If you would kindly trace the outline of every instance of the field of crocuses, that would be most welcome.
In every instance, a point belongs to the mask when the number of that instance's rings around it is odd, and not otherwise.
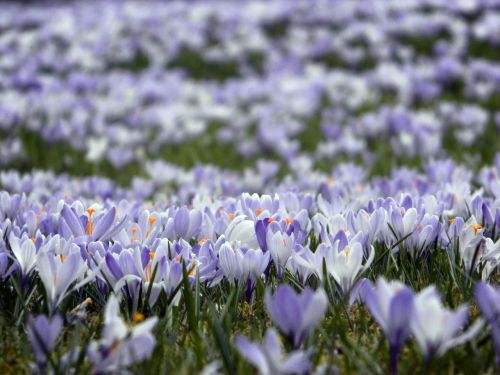
[[[500,372],[500,21],[500,0],[342,0],[84,1],[0,2],[0,374],[258,374],[495,374]]]

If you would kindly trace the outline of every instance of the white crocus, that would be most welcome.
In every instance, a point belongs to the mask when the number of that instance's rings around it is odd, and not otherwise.
[[[11,249],[21,269],[22,276],[28,275],[35,265],[37,256],[36,248],[33,241],[28,238],[22,240],[16,237],[12,232],[9,237],[9,241]]]
[[[449,349],[457,345],[464,343],[474,337],[482,327],[483,322],[478,320],[466,331],[461,333],[468,319],[468,307],[464,305],[459,306],[455,311],[447,309],[443,306],[439,295],[433,285],[423,290],[415,297],[414,304],[414,315],[410,321],[412,332],[427,361],[434,356],[441,356]]]
[[[254,221],[246,219],[246,216],[238,216],[233,219],[229,224],[225,232],[225,236],[228,241],[238,243],[242,247],[255,249],[260,248],[256,235],[255,229],[255,225]]]

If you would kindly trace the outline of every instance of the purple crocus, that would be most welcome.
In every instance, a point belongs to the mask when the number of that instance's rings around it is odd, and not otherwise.
[[[301,294],[297,294],[292,287],[286,284],[281,284],[273,295],[267,290],[265,300],[267,310],[272,320],[280,329],[292,342],[295,348],[298,348],[312,330],[320,321],[324,316],[328,303],[326,294],[322,289],[318,289],[315,293],[311,288],[305,288]]]
[[[236,336],[236,346],[241,355],[256,367],[261,375],[298,374],[304,374],[309,372],[311,368],[311,364],[309,360],[310,353],[298,350],[290,352],[287,356],[283,352],[283,346],[275,329],[269,328],[266,332],[263,343],[261,344],[249,341],[246,337],[240,335]]]
[[[496,362],[497,366],[500,366],[500,289],[483,282],[478,282],[475,287],[474,295],[478,306],[486,320],[491,327],[493,344],[496,354]]]
[[[382,276],[377,280],[375,288],[368,282],[361,292],[365,304],[373,317],[381,327],[389,342],[389,347],[391,359],[390,363],[391,373],[396,375],[397,371],[397,361],[400,350],[410,335],[410,319],[413,312],[413,302],[414,294],[407,286],[397,281],[387,282]]]
[[[58,315],[54,316],[49,320],[44,314],[37,317],[32,316],[28,316],[27,334],[32,346],[38,367],[42,369],[45,365],[47,360],[47,356],[52,352],[63,327],[63,319]]]

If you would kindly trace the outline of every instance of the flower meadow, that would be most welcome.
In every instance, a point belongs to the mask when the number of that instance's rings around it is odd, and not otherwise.
[[[383,0],[167,1],[91,1],[0,2],[0,372],[7,374],[353,374],[496,374],[500,367],[500,0]]]

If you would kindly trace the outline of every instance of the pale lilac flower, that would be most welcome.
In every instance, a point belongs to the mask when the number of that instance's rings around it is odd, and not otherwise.
[[[283,352],[283,347],[277,332],[273,328],[269,328],[266,332],[263,343],[261,344],[249,341],[246,337],[239,335],[236,336],[236,346],[241,355],[256,367],[261,375],[298,374],[304,374],[309,372],[311,368],[311,364],[309,360],[310,353],[298,350],[290,352],[288,355]]]
[[[27,334],[32,346],[35,356],[39,368],[44,366],[47,360],[47,356],[51,354],[56,344],[63,327],[63,320],[60,315],[55,315],[50,319],[43,315],[36,317],[28,316]]]
[[[81,278],[87,268],[81,256],[77,246],[73,244],[74,248],[68,256],[60,255],[53,255],[47,252],[40,253],[37,260],[38,273],[46,291],[48,301],[49,311],[53,312],[66,296],[69,287],[76,281]]]
[[[152,330],[156,324],[158,319],[157,317],[150,318],[129,329],[120,315],[119,300],[111,294],[106,305],[104,317],[104,327],[100,339],[91,342],[87,348],[87,353],[89,361],[93,364],[93,374],[119,373],[125,370],[130,366],[150,356],[155,346],[155,340]]]
[[[478,306],[489,325],[490,325],[492,334],[491,334],[496,355],[496,362],[497,366],[500,366],[500,290],[498,287],[494,287],[486,283],[478,282],[475,287],[474,295]]]
[[[388,340],[391,358],[391,374],[397,373],[397,360],[400,350],[411,333],[410,328],[410,321],[413,314],[413,302],[414,296],[412,291],[405,285],[397,281],[388,282],[381,276],[377,281],[374,289],[370,282],[360,292],[365,303],[373,318],[377,321]]]
[[[482,322],[478,319],[467,331],[463,331],[468,319],[468,308],[465,304],[460,306],[455,311],[447,309],[443,306],[439,295],[434,286],[430,286],[423,290],[414,297],[414,313],[410,321],[411,331],[422,351],[427,362],[434,356],[440,356],[453,347],[464,343],[475,337],[479,332],[482,326]]]
[[[299,347],[313,329],[322,319],[326,311],[328,303],[327,296],[323,290],[319,289],[315,292],[309,288],[304,289],[300,294],[296,293],[293,288],[286,284],[281,284],[273,295],[267,290],[265,300],[267,310],[272,320],[280,329],[293,343],[294,347]]]

